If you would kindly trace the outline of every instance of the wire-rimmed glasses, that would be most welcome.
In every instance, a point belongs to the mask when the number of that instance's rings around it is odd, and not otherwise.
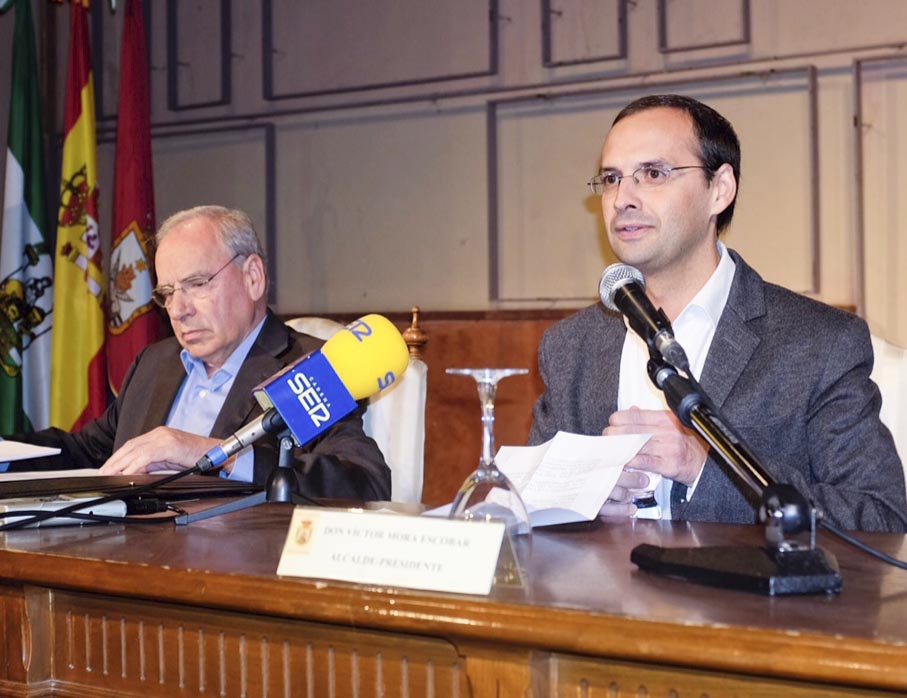
[[[220,268],[208,276],[200,275],[191,276],[173,285],[164,285],[156,286],[152,291],[152,299],[159,307],[166,308],[176,291],[180,290],[190,298],[199,299],[206,297],[208,291],[207,287],[211,281],[229,266],[233,262],[242,255],[238,252]]]
[[[623,175],[611,170],[604,171],[590,179],[587,183],[593,193],[597,195],[611,194],[617,191],[622,180],[629,176],[639,187],[650,188],[661,186],[669,181],[671,173],[682,170],[695,169],[711,170],[711,168],[699,165],[687,166],[665,166],[643,165],[628,175]]]

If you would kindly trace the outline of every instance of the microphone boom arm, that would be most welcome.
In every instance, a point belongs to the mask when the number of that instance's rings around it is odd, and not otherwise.
[[[664,393],[669,406],[683,424],[699,433],[733,470],[761,497],[767,487],[778,483],[746,445],[720,417],[702,392],[694,387],[689,379],[681,377],[670,365],[651,358],[648,365],[649,377]]]

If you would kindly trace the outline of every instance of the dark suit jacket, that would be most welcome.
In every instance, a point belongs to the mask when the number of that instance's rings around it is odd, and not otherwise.
[[[791,484],[811,495],[830,520],[847,529],[906,531],[907,525],[904,473],[889,431],[878,419],[882,396],[870,379],[873,357],[868,328],[860,318],[763,281],[735,252],[731,252],[737,268],[728,300],[720,320],[699,381],[726,420],[779,482]],[[549,440],[559,430],[585,434],[600,434],[617,403],[621,352],[626,330],[621,317],[595,304],[556,324],[545,333],[539,348],[539,365],[547,389],[534,405],[530,444]],[[756,522],[759,500],[712,452],[691,500],[671,507],[674,518],[698,521]]]
[[[89,423],[76,434],[54,429],[13,436],[16,440],[62,448],[60,456],[12,463],[11,469],[48,469],[100,467],[126,441],[165,423],[175,397],[186,374],[179,357],[181,348],[175,338],[169,338],[144,348],[128,372],[119,396],[101,417]],[[362,422],[363,406],[313,441],[294,451],[294,464],[300,493],[310,496],[378,500],[390,500],[390,471],[376,443],[363,433]],[[269,312],[261,331],[239,372],[209,435],[222,440],[263,412],[252,394],[252,388],[303,355],[319,348],[323,341],[294,332]],[[263,486],[277,462],[277,438],[268,435],[254,445],[254,482]]]

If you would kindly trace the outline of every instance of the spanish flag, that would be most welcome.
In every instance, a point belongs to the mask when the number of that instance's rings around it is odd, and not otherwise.
[[[163,337],[163,328],[151,295],[154,283],[149,242],[155,230],[155,221],[150,119],[149,71],[141,0],[126,0],[121,50],[120,74],[113,210],[113,228],[109,275],[109,299],[107,357],[110,389],[117,395],[127,371],[138,352],[146,345]]]
[[[76,430],[102,413],[106,406],[106,371],[104,303],[105,287],[99,231],[95,104],[87,24],[88,0],[75,0],[71,5],[71,25],[64,118],[64,137],[55,262],[54,307],[51,377],[51,425],[67,430]]]

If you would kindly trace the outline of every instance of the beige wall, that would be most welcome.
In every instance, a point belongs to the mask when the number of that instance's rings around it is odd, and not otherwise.
[[[907,316],[898,303],[907,286],[898,271],[907,265],[903,164],[907,160],[907,4],[901,0],[671,0],[665,3],[665,51],[659,48],[659,3],[655,0],[550,0],[549,65],[543,65],[543,4],[534,0],[500,0],[490,23],[488,0],[363,0],[242,2],[230,3],[230,96],[223,106],[192,106],[221,99],[220,2],[181,0],[176,19],[179,66],[174,84],[181,110],[168,104],[167,2],[150,3],[156,201],[159,221],[178,208],[208,201],[247,208],[269,240],[277,311],[288,313],[390,311],[418,303],[428,310],[580,306],[595,297],[600,271],[610,260],[596,203],[585,190],[610,120],[623,104],[641,94],[665,91],[685,92],[714,105],[735,123],[743,145],[743,178],[738,212],[727,240],[770,279],[834,304],[856,305],[878,333],[907,346]],[[109,218],[120,12],[112,15],[104,2],[100,19],[104,63],[95,74],[101,98],[102,226]],[[0,103],[6,103],[12,12],[0,18]],[[61,40],[59,75],[64,72],[68,8],[53,5]],[[266,100],[263,94],[263,54],[270,58],[272,92],[302,96]],[[272,53],[263,52],[263,6],[271,6]],[[626,10],[626,54],[621,56],[620,7]],[[496,50],[496,71],[486,72]]]

